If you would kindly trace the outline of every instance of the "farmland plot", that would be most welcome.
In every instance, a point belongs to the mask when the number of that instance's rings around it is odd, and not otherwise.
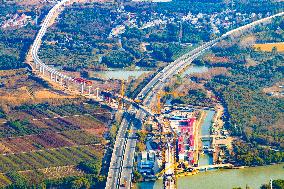
[[[75,165],[82,161],[86,160],[90,160],[98,155],[98,148],[93,146],[78,146],[80,147],[61,148],[55,149],[51,149],[42,151],[23,153],[12,154],[4,155],[0,155],[0,172],[4,173],[12,171],[20,171],[36,169],[41,169],[49,167],[60,166]]]

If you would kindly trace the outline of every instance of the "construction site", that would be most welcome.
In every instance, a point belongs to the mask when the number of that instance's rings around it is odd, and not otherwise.
[[[138,164],[138,170],[143,177],[144,181],[163,179],[164,186],[170,188],[171,185],[176,186],[177,178],[179,177],[195,175],[201,171],[205,171],[218,168],[232,168],[232,164],[227,161],[232,140],[227,132],[223,127],[223,123],[221,118],[223,114],[223,109],[219,104],[215,107],[196,107],[189,105],[173,105],[169,103],[162,104],[161,99],[164,95],[171,95],[176,96],[183,95],[173,92],[157,92],[156,103],[153,108],[159,120],[162,120],[164,124],[157,124],[155,120],[151,119],[148,120],[143,124],[148,126],[147,136],[145,141],[146,149],[138,154],[137,162]],[[149,125],[151,126],[149,131]]]

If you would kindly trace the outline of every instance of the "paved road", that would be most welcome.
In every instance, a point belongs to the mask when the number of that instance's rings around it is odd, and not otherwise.
[[[129,122],[124,118],[121,123],[120,128],[118,131],[117,136],[114,147],[111,159],[111,162],[108,175],[106,186],[106,188],[113,189],[118,188],[119,186],[119,180],[122,168],[123,159],[125,152],[126,145],[127,143],[127,139],[125,138],[125,134],[128,128],[129,124]]]
[[[204,52],[212,47],[220,41],[231,35],[241,32],[262,23],[264,23],[278,16],[283,16],[284,12],[259,20],[228,32],[217,38],[204,44],[189,52],[179,58],[167,66],[162,70],[156,74],[154,78],[144,87],[138,95],[138,98],[143,98],[143,103],[144,107],[149,107],[152,101],[156,99],[155,91],[158,91],[162,89],[170,78],[177,74],[189,65],[195,59],[200,56]],[[131,162],[133,162],[133,158],[132,154],[135,149],[130,147],[134,143],[130,140],[126,148],[125,153],[125,158],[120,166],[127,165]],[[119,180],[124,181],[124,178],[130,181],[131,176],[132,172],[132,168],[130,171],[130,167],[126,166],[126,168],[122,169],[122,174],[117,174],[120,176]],[[141,119],[145,117],[145,115],[141,115]],[[130,188],[130,185],[128,185],[124,188]],[[141,110],[137,112],[141,114]]]
[[[118,188],[130,188],[132,178],[133,164],[134,160],[135,150],[137,139],[133,138],[135,137],[135,134],[134,133],[129,136],[131,138],[127,139],[127,143],[125,151],[124,159],[123,160],[123,165],[121,174],[120,179],[120,187]],[[125,187],[121,185],[124,181],[126,183]]]
[[[122,171],[120,176],[120,187],[118,188],[130,188],[131,186],[132,174],[133,170],[133,166],[135,153],[135,149],[137,140],[135,136],[135,131],[136,130],[134,126],[131,127],[131,128],[134,132],[130,133],[130,134],[127,140],[127,143],[124,157]],[[139,109],[136,114],[138,119],[142,120],[146,115],[143,111]],[[121,184],[125,181],[127,181],[126,184],[126,186],[122,186]]]

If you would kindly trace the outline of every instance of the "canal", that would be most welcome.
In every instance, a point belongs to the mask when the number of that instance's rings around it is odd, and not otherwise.
[[[206,136],[210,135],[210,130],[212,125],[212,121],[215,113],[215,111],[211,110],[207,110],[206,113],[206,118],[204,120],[203,124],[202,124],[200,129],[201,131],[201,136]],[[199,166],[206,165],[212,165],[213,163],[213,158],[212,154],[207,153],[209,152],[204,152],[204,154],[200,155],[199,158]],[[205,146],[210,147],[211,144],[209,139],[207,136],[205,140],[203,137],[202,142],[202,146]]]
[[[205,172],[201,172],[193,176],[179,177],[177,187],[179,189],[231,189],[235,187],[240,187],[245,188],[247,184],[251,189],[259,189],[261,185],[265,183],[269,183],[269,179],[284,179],[284,164],[280,164],[276,165],[272,165],[259,167],[252,167],[241,169],[224,169],[212,170]],[[206,110],[207,114],[205,119],[201,127],[201,135],[210,135],[210,129],[215,112],[211,110]],[[163,187],[162,180],[158,180],[154,182],[142,182],[137,185],[137,189],[162,189]],[[213,163],[212,155],[205,153],[199,157],[199,165],[209,165]],[[183,74],[200,73],[207,71],[209,69],[206,67],[196,66],[192,66]],[[203,146],[206,145],[210,146],[210,141],[206,140],[202,142]]]

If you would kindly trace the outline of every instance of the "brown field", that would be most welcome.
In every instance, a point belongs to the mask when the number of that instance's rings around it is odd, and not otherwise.
[[[195,77],[199,80],[209,80],[215,76],[220,75],[224,75],[228,74],[228,69],[224,67],[219,67],[215,68],[211,68],[207,71],[203,73],[195,73],[190,75],[189,77]]]
[[[0,88],[0,104],[19,105],[23,103],[32,102],[38,102],[36,103],[42,102],[47,100],[58,99],[75,98],[75,96],[71,96],[66,94],[62,95],[63,94],[59,94],[51,89],[47,89],[45,88],[30,77],[28,76],[28,72],[24,69],[16,69],[18,70],[0,71],[0,76],[2,83],[4,86]]]
[[[280,42],[282,43],[274,43],[260,44],[256,44],[253,46],[256,51],[258,51],[260,49],[262,51],[268,52],[272,52],[272,50],[275,46],[276,47],[278,52],[284,52],[284,42]]]
[[[47,88],[35,79],[29,75],[25,69],[17,69],[19,70],[0,71],[0,77],[3,85],[0,89],[0,106],[6,116],[0,119],[0,188],[7,185],[12,184],[6,173],[10,171],[18,171],[31,182],[36,180],[37,171],[43,173],[44,179],[49,178],[56,178],[80,175],[85,174],[76,168],[77,164],[82,161],[86,161],[98,156],[102,156],[105,148],[105,142],[103,135],[107,129],[107,124],[110,118],[109,110],[99,107],[96,103],[90,102],[86,99],[60,93],[52,89],[51,85]],[[13,121],[19,121],[22,125],[21,129],[12,126]]]
[[[47,133],[43,134],[23,137],[9,138],[1,139],[0,141],[0,145],[4,146],[9,149],[10,152],[7,153],[10,153],[12,152],[15,153],[21,152],[26,151],[24,152],[35,150],[45,149],[50,148],[54,148],[70,146],[74,145],[75,144],[62,136],[56,133]],[[0,153],[6,153],[8,152],[0,151]]]
[[[70,147],[80,145],[84,145],[95,144],[103,142],[102,137],[107,130],[106,124],[109,119],[110,114],[104,114],[104,112],[109,112],[105,109],[99,108],[95,108],[89,104],[80,102],[73,102],[68,100],[67,102],[59,102],[54,105],[36,105],[35,109],[33,106],[20,109],[17,107],[9,109],[9,114],[13,116],[13,120],[28,120],[30,133],[27,133],[22,136],[17,134],[17,131],[12,128],[10,128],[9,123],[4,120],[0,124],[1,129],[0,134],[0,154],[5,154],[26,152],[64,147]],[[81,112],[82,110],[86,113]]]
[[[215,54],[211,54],[206,56],[205,55],[204,60],[207,61],[212,64],[223,63],[232,63],[233,61],[229,59],[231,58],[225,57],[220,57],[213,55]]]

